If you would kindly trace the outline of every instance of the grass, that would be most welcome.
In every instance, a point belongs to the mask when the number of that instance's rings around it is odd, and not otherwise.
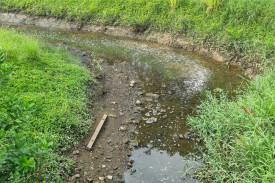
[[[78,142],[80,138],[86,134],[91,121],[87,106],[88,101],[87,94],[87,83],[92,79],[88,70],[81,65],[80,61],[68,54],[66,48],[53,48],[37,41],[29,37],[20,35],[12,31],[0,29],[0,74],[0,117],[0,182],[40,182],[44,181],[49,182],[58,182],[64,178],[61,177],[65,170],[68,172],[71,161],[61,156],[62,152],[66,150],[74,143]]]
[[[218,98],[212,94],[208,94],[208,98],[197,108],[197,117],[189,117],[188,122],[191,126],[203,140],[207,151],[203,154],[206,165],[202,170],[198,171],[198,176],[211,182],[263,182],[268,183],[275,182],[275,92],[275,74],[274,70],[268,70],[264,75],[257,77],[239,97],[235,101],[230,100],[223,94]]]
[[[269,67],[274,68],[275,34],[275,5],[274,0],[131,0],[66,0],[0,0],[0,9],[4,11],[20,11],[31,14],[55,17],[95,24],[130,27],[137,31],[144,33],[157,31],[170,33],[184,38],[197,44],[226,53],[232,59],[244,68],[254,68],[258,70],[267,70],[263,76],[258,76],[243,93],[233,100],[221,93],[208,94],[208,98],[198,107],[196,117],[189,117],[188,122],[203,140],[207,151],[203,154],[206,167],[197,172],[199,178],[212,182],[275,182],[275,141],[274,137],[275,107],[275,87],[274,83],[275,77],[274,69],[265,69]],[[11,143],[10,139],[27,141],[21,147],[33,145],[32,149],[41,148],[42,161],[37,161],[37,154],[31,152],[29,156],[24,156],[11,164],[7,164],[7,160],[0,159],[1,177],[10,175],[10,179],[26,177],[25,173],[39,178],[42,171],[37,168],[40,163],[49,165],[46,172],[50,172],[49,177],[45,178],[46,173],[42,174],[46,180],[56,180],[53,175],[60,175],[60,169],[50,168],[49,166],[61,167],[56,165],[54,154],[61,148],[68,149],[70,141],[74,141],[84,134],[87,114],[84,109],[86,101],[84,81],[88,80],[88,73],[79,66],[62,50],[55,51],[49,47],[45,46],[41,47],[36,41],[6,31],[0,30],[0,44],[3,48],[0,53],[1,73],[1,84],[5,86],[1,92],[0,106],[6,105],[14,111],[19,111],[15,114],[5,113],[10,125],[1,128],[1,144],[6,144],[1,148],[0,157],[4,157],[8,151],[11,155],[15,150],[16,144]],[[24,138],[20,130],[22,122],[28,138]],[[1,114],[5,112],[6,108],[1,107]],[[17,106],[23,106],[20,111]],[[8,170],[3,172],[3,166]],[[69,64],[63,60],[70,60]],[[61,166],[67,166],[66,162]]]
[[[275,5],[274,0],[190,0],[127,0],[116,0],[112,1],[104,0],[42,0],[38,1],[32,0],[1,0],[0,5],[0,9],[7,11],[22,11],[29,14],[43,15],[72,20],[82,21],[95,24],[114,25],[119,25],[127,27],[131,27],[139,31],[143,31],[148,32],[152,31],[167,32],[183,37],[197,44],[223,52],[227,53],[232,60],[237,60],[237,63],[245,68],[252,68],[261,69],[275,61],[274,57],[275,43],[274,26],[275,28]]]

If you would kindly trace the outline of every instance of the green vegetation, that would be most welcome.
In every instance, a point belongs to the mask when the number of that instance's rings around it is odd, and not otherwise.
[[[0,5],[0,9],[7,11],[22,11],[26,13],[33,14],[51,16],[59,18],[66,18],[72,20],[84,21],[95,24],[114,25],[119,25],[127,27],[133,27],[138,31],[158,31],[162,32],[167,31],[171,33],[183,36],[193,42],[228,53],[232,59],[238,59],[239,64],[245,67],[263,68],[262,66],[274,62],[275,38],[274,32],[275,24],[275,5],[274,0],[148,0],[111,0],[42,0],[38,1],[34,0],[1,0]]]
[[[268,183],[275,182],[275,93],[275,74],[274,70],[269,70],[262,76],[257,78],[248,86],[247,90],[234,101],[229,100],[223,93],[218,100],[214,95],[208,94],[208,99],[199,106],[197,113],[197,117],[190,117],[188,121],[191,126],[204,141],[207,151],[204,155],[206,165],[203,169],[199,171],[198,176],[214,182],[264,182]]]
[[[59,182],[62,176],[69,168],[71,161],[61,156],[61,152],[69,148],[73,144],[86,134],[91,122],[87,107],[88,99],[86,94],[87,88],[87,82],[92,79],[88,70],[81,66],[79,61],[67,53],[66,49],[56,49],[38,42],[26,36],[22,36],[12,31],[8,31],[4,29],[0,29],[0,106],[0,182],[4,182],[8,181],[13,182]]]
[[[1,179],[6,180],[29,181],[34,178],[44,180],[58,181],[61,173],[61,167],[69,164],[57,154],[66,149],[74,142],[86,133],[88,114],[85,108],[87,102],[85,82],[90,79],[88,71],[78,65],[76,61],[61,49],[56,51],[29,38],[20,36],[12,32],[0,30],[0,83],[1,87],[0,96],[0,140],[1,146],[0,157]],[[274,68],[275,58],[275,4],[273,0],[123,0],[0,0],[0,9],[4,11],[22,11],[29,14],[43,15],[95,24],[112,25],[117,25],[134,28],[137,32],[150,32],[154,31],[167,32],[183,37],[198,44],[227,53],[232,59],[245,68],[265,69],[267,65]],[[200,178],[213,182],[275,182],[275,82],[275,74],[274,69],[270,69],[262,76],[258,76],[243,93],[233,100],[229,99],[225,94],[219,93],[208,94],[207,98],[198,108],[197,117],[189,117],[188,122],[197,133],[204,141],[207,151],[203,154],[206,166],[197,173]]]

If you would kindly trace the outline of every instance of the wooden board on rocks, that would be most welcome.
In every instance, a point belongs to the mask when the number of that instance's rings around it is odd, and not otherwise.
[[[100,131],[106,120],[108,116],[109,115],[104,114],[94,133],[92,137],[87,146],[90,150],[91,149]]]

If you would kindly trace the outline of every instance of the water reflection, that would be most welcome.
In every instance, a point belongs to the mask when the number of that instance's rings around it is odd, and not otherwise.
[[[196,168],[200,167],[201,162],[192,158],[192,156],[187,156],[186,155],[184,159],[179,153],[176,153],[172,156],[165,151],[161,151],[150,148],[139,148],[133,151],[133,155],[132,156],[135,161],[133,165],[136,169],[132,169],[131,171],[125,173],[125,181],[133,183],[149,183],[147,182],[156,183],[161,183],[165,182],[169,183],[176,182],[174,183],[183,182],[187,182],[193,182],[191,183],[198,182],[190,176]]]

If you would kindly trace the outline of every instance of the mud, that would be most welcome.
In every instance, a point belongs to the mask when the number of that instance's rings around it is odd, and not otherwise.
[[[68,50],[75,55],[82,58],[83,62],[87,65],[96,76],[98,82],[97,90],[93,99],[96,99],[94,106],[95,123],[91,127],[90,131],[86,138],[77,145],[68,153],[68,157],[72,158],[76,163],[73,168],[72,176],[66,182],[124,182],[123,174],[130,167],[132,162],[129,160],[131,145],[130,133],[135,127],[135,122],[139,117],[139,113],[136,106],[136,100],[138,100],[139,84],[139,80],[136,72],[131,68],[129,63],[125,62],[116,63],[112,65],[110,65],[105,62],[101,62],[101,71],[97,70],[93,65],[91,56],[88,56],[88,54],[69,46]],[[90,150],[86,147],[104,113],[109,115],[92,149]],[[131,80],[133,84],[131,86]]]
[[[51,29],[52,28],[56,29],[71,30],[83,31],[97,33],[102,33],[108,35],[117,36],[121,37],[148,41],[166,45],[168,46],[180,48],[184,49],[188,51],[193,51],[199,54],[213,59],[220,62],[224,62],[228,63],[232,65],[238,65],[238,57],[235,55],[222,50],[210,48],[202,45],[198,45],[192,42],[188,41],[182,36],[173,36],[172,34],[166,33],[155,32],[146,34],[137,31],[133,28],[128,28],[117,26],[109,26],[85,24],[81,22],[76,22],[70,21],[63,19],[58,19],[50,17],[38,16],[29,15],[21,13],[8,13],[0,11],[0,23],[2,22],[14,24],[20,24],[33,25],[37,26]],[[239,67],[243,67],[246,71],[248,75],[253,75],[255,69],[245,65]]]

